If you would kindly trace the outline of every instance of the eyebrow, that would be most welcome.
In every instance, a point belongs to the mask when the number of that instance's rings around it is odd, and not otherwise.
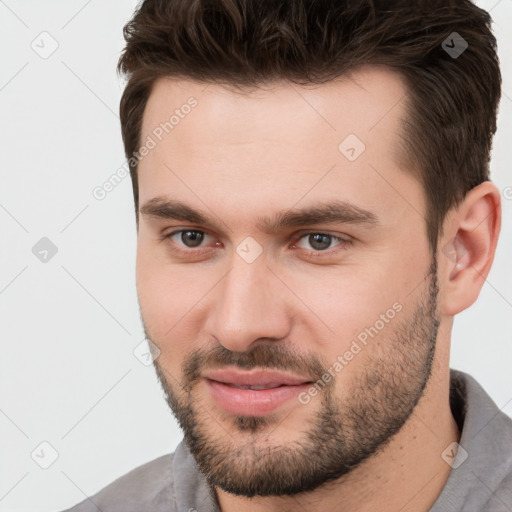
[[[325,223],[358,224],[376,226],[380,224],[376,215],[372,212],[361,208],[353,204],[343,201],[335,200],[322,203],[301,209],[290,209],[279,212],[272,217],[258,217],[257,222],[257,229],[270,234],[278,232],[286,228],[294,228]],[[214,219],[203,213],[194,209],[182,202],[159,196],[147,201],[139,210],[142,215],[171,220],[179,220],[197,224],[206,225],[218,228],[218,224]]]

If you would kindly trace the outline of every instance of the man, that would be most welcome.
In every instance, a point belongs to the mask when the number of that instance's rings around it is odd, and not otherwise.
[[[489,157],[502,81],[488,14],[467,1],[383,2],[217,0],[211,2],[143,1],[125,30],[127,44],[118,66],[128,79],[121,103],[122,134],[132,177],[138,233],[137,286],[142,318],[160,381],[185,437],[174,452],[131,471],[71,511],[343,511],[512,511],[512,422],[470,375],[449,368],[450,338],[454,316],[474,303],[490,270],[500,229],[500,193],[489,180]]]

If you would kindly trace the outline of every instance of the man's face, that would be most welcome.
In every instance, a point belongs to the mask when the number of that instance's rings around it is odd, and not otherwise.
[[[137,288],[145,332],[161,353],[154,363],[169,403],[180,424],[188,446],[210,484],[233,494],[270,496],[309,491],[350,471],[381,447],[403,426],[420,398],[430,375],[438,325],[435,261],[431,260],[425,225],[425,201],[420,183],[405,169],[399,168],[399,131],[404,114],[405,88],[398,76],[384,69],[368,68],[346,78],[312,88],[280,83],[266,89],[239,94],[217,85],[163,79],[156,83],[145,111],[141,141],[150,149],[139,164],[139,220],[137,265]],[[237,390],[222,384],[213,387],[205,375],[218,369],[276,370],[315,384],[286,388],[286,398],[269,406],[277,391]],[[298,223],[280,222],[303,210],[322,209],[336,201],[335,216],[312,215]],[[178,202],[202,214],[203,218],[173,218],[166,201]]]

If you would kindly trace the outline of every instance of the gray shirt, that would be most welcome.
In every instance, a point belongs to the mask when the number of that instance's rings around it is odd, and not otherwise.
[[[460,446],[467,452],[467,458],[460,464],[464,453],[461,449],[451,462],[452,468],[444,488],[429,512],[512,512],[512,419],[502,412],[475,379],[466,373],[451,369],[450,407],[461,432]],[[99,492],[70,509],[66,512],[158,512],[220,512],[220,508],[204,477],[198,470],[194,460],[183,440],[173,453],[160,457],[133,470],[119,478]]]

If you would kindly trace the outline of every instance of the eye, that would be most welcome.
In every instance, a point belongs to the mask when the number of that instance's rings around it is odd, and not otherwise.
[[[202,241],[208,236],[205,232],[197,230],[188,229],[186,230],[180,230],[172,232],[163,236],[163,239],[170,239],[174,241],[177,245],[183,244],[184,247],[191,249],[199,247]]]
[[[318,232],[310,232],[300,235],[292,245],[291,248],[297,248],[304,249],[313,256],[321,256],[325,253],[330,253],[329,249],[336,247],[342,249],[347,245],[351,244],[351,240],[330,234]],[[191,253],[193,249],[201,249],[206,247],[200,245],[210,236],[203,231],[192,229],[181,229],[162,236],[162,240],[170,239],[173,243],[173,250],[185,253]],[[218,241],[215,246],[221,245]],[[338,243],[333,245],[333,241]],[[304,247],[308,245],[311,247]]]
[[[332,246],[332,242],[335,241],[339,242],[334,246],[343,246],[348,244],[351,242],[349,240],[329,234],[317,232],[311,232],[301,235],[298,241],[305,239],[305,243],[309,245],[312,249],[302,246],[298,243],[294,243],[292,247],[299,247],[308,250],[309,252],[318,253],[324,252],[333,247]]]

